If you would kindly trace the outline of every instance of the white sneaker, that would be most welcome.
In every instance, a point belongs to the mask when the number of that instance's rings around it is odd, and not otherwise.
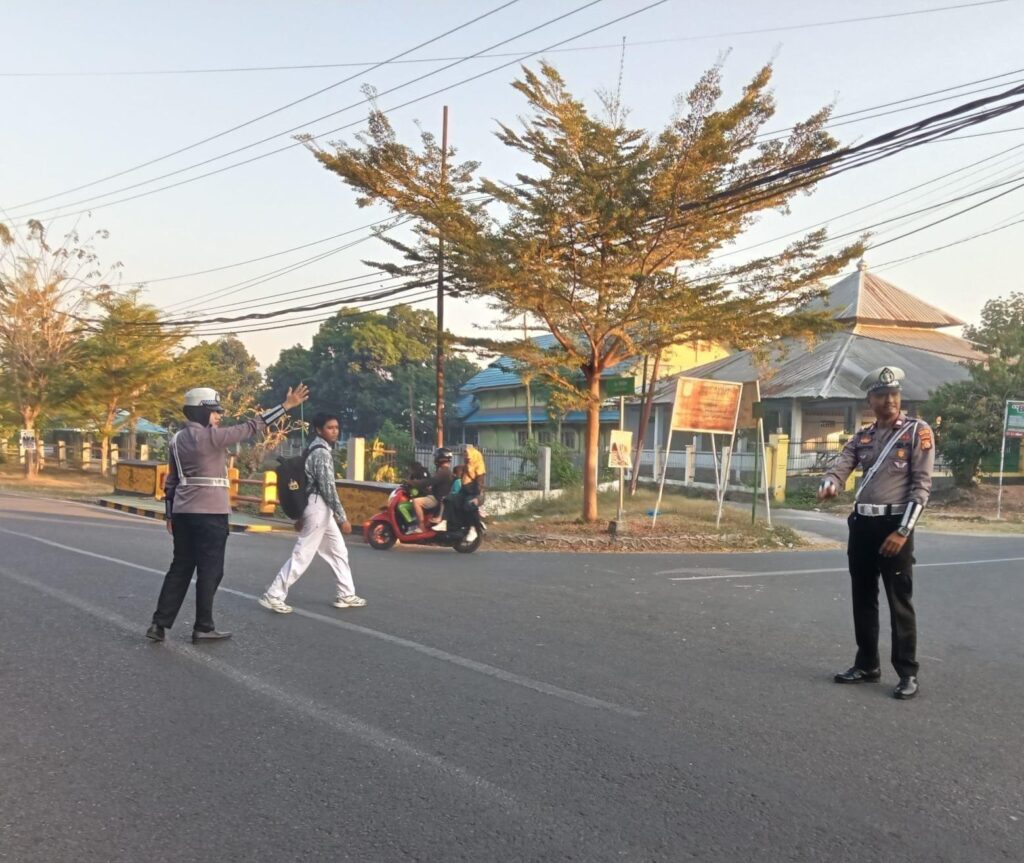
[[[365,599],[353,594],[352,596],[345,597],[338,596],[333,603],[334,607],[341,608],[354,608],[366,606],[367,602]]]
[[[447,532],[447,521],[443,520],[432,525],[432,529],[436,532]]]
[[[290,614],[294,609],[282,600],[270,597],[267,593],[259,597],[258,601],[261,606],[272,611],[283,614]]]
[[[477,531],[475,527],[470,527],[466,535],[466,540],[468,543],[472,543],[476,541],[478,535]]]

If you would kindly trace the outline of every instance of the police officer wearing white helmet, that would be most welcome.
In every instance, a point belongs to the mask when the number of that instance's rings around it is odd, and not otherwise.
[[[174,539],[173,561],[166,575],[147,637],[155,641],[164,641],[166,629],[172,626],[184,600],[194,572],[196,576],[196,613],[192,637],[193,643],[230,638],[230,633],[216,630],[213,618],[214,596],[222,578],[230,508],[226,455],[227,448],[250,439],[308,398],[308,388],[301,384],[289,391],[283,403],[242,424],[220,429],[220,420],[224,411],[217,392],[210,388],[196,388],[186,392],[183,411],[188,422],[173,438],[169,447],[169,471],[165,485],[167,526]]]
[[[878,681],[881,675],[878,647],[879,633],[878,581],[881,576],[889,606],[892,636],[891,661],[900,679],[892,694],[898,699],[910,699],[918,694],[917,629],[913,600],[914,528],[930,497],[935,456],[932,429],[923,420],[911,418],[901,408],[903,370],[895,367],[883,367],[870,372],[861,384],[877,421],[852,436],[833,468],[823,478],[818,494],[819,500],[836,495],[854,469],[860,466],[865,472],[856,494],[854,510],[848,519],[850,531],[848,552],[857,653],[853,667],[834,676],[837,683],[850,684]]]

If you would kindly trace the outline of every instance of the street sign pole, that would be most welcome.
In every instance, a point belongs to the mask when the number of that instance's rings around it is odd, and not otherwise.
[[[753,489],[752,498],[752,511],[751,524],[755,526],[756,522],[757,502],[759,493],[760,479],[759,473],[760,465],[759,454],[760,456],[760,446],[759,441],[755,441],[754,452],[754,473],[752,489]]]
[[[1001,520],[1001,502],[1003,490],[1003,478],[1005,462],[1006,441],[1007,437],[1010,403],[1007,399],[1004,411],[1004,423],[1002,431],[999,481],[997,499],[997,510],[996,519]]]
[[[768,470],[763,418],[759,418],[758,421],[759,446],[763,468],[763,487],[765,498],[767,527],[772,527],[771,517],[771,507],[769,491]]]
[[[621,531],[624,514],[624,489],[625,467],[619,467],[619,498],[617,516],[617,531]],[[625,431],[625,397],[620,394],[619,401],[619,410],[620,416],[619,427],[620,431]]]

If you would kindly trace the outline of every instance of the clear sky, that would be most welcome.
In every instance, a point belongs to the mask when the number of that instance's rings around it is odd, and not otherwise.
[[[348,124],[357,124],[324,139],[351,138],[365,114],[359,86],[402,87],[380,101],[386,109],[516,58],[474,58],[406,87],[402,84],[483,49],[582,6],[588,0],[524,0],[407,56],[424,62],[332,68],[177,74],[82,74],[380,62],[501,5],[503,0],[406,2],[137,2],[5,3],[0,99],[4,107],[0,189],[0,217],[17,224],[32,214],[53,222],[52,231],[108,229],[111,237],[99,245],[104,262],[123,261],[122,281],[148,280],[147,299],[159,305],[206,309],[231,303],[266,303],[284,293],[367,273],[361,259],[384,253],[375,238],[335,252],[368,232],[356,230],[384,214],[355,207],[353,195],[300,146],[163,192],[106,207],[100,205],[205,173],[292,143],[289,135],[128,191],[106,194],[187,167],[295,127],[317,134]],[[621,89],[633,125],[657,128],[670,115],[674,98],[726,52],[725,83],[729,97],[767,60],[775,59],[779,129],[834,100],[839,115],[994,76],[1005,76],[954,91],[953,100],[907,109],[836,128],[841,141],[861,140],[984,94],[969,91],[1024,81],[1024,5],[1019,0],[909,16],[809,28],[819,22],[956,6],[959,0],[862,0],[858,3],[737,0],[673,0],[568,44],[578,50],[547,53],[577,93],[596,102],[595,91],[617,86],[621,38],[628,38]],[[827,220],[831,234],[848,231],[1024,175],[1024,109],[969,131],[973,134],[1012,130],[930,145],[825,182],[786,217],[772,216],[737,245],[744,246]],[[880,271],[900,286],[972,322],[985,300],[1024,288],[1024,224]],[[510,87],[514,65],[393,112],[392,119],[403,139],[413,143],[417,122],[438,131],[442,105],[451,106],[450,135],[462,158],[478,159],[489,177],[509,179],[515,164],[493,136],[496,119],[513,120],[523,103]],[[868,253],[872,268],[1024,217],[1024,188],[966,214]],[[653,0],[604,0],[494,50],[527,54],[649,5]],[[21,205],[113,175],[197,142],[349,77],[353,80],[244,128],[144,168],[28,207]],[[243,336],[262,364],[273,362],[281,348],[310,341],[315,324]],[[1000,188],[880,229],[879,243],[1012,187]],[[454,300],[449,303],[449,328],[464,335],[489,317],[485,307]],[[988,162],[912,193],[839,219],[840,214],[1007,150]],[[154,280],[220,267],[347,232],[346,236],[263,261],[182,279]],[[301,302],[316,302],[345,294],[298,295]],[[270,274],[275,278],[237,290],[235,286]],[[244,306],[217,312],[238,315]],[[71,215],[92,206],[91,216]]]

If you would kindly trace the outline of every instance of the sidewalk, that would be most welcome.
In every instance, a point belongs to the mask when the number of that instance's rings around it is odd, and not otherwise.
[[[99,498],[97,502],[102,506],[124,512],[156,519],[164,520],[164,503],[149,497],[127,494],[109,494]],[[281,521],[257,517],[242,513],[232,513],[229,518],[229,530],[235,533],[252,533],[291,532],[292,524]]]

